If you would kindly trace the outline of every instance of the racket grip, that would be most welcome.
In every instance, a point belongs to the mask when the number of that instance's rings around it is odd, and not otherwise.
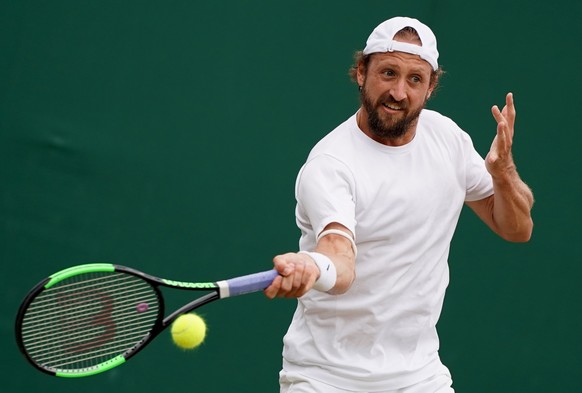
[[[272,269],[272,270],[251,274],[234,278],[219,282],[217,282],[220,288],[220,296],[221,298],[237,296],[248,293],[260,291],[268,287],[279,274],[276,270]]]

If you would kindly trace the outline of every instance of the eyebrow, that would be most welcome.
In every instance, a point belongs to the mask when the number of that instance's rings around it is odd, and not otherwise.
[[[394,61],[390,59],[383,59],[379,61],[378,66],[381,69],[388,67],[394,68],[397,69],[401,69],[401,67],[398,61]],[[417,73],[422,75],[423,73],[427,71],[427,70],[419,65],[413,65],[411,69],[409,71],[412,73]],[[419,58],[419,61],[425,61],[423,60]],[[428,70],[429,75],[430,74],[430,70]]]
[[[426,71],[426,69],[420,68],[414,68],[410,70],[412,72],[410,73],[424,74]],[[429,74],[430,76],[430,71]]]
[[[424,68],[417,66],[413,66],[412,68],[408,69],[408,73],[410,74],[414,74],[425,75],[425,73],[429,75],[430,76],[431,71],[428,71]],[[392,62],[382,62],[378,65],[378,69],[395,68],[393,69],[401,70],[402,68],[400,65]]]

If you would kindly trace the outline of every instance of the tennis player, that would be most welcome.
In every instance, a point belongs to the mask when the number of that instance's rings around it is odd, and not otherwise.
[[[264,293],[269,297],[297,297],[298,305],[284,340],[283,367],[280,376],[281,393],[352,392],[453,393],[451,374],[439,359],[439,342],[436,329],[449,279],[448,258],[450,244],[463,204],[467,205],[496,233],[508,241],[523,242],[530,240],[533,226],[531,215],[533,196],[528,186],[521,180],[512,157],[515,111],[512,93],[507,95],[503,109],[493,106],[492,113],[498,128],[485,160],[476,151],[469,136],[450,119],[424,107],[436,88],[441,74],[436,39],[430,28],[415,19],[396,17],[383,22],[373,30],[363,51],[357,53],[352,75],[361,90],[361,105],[358,111],[321,140],[311,151],[296,180],[296,220],[301,231],[300,252],[275,256],[274,265],[281,275]]]

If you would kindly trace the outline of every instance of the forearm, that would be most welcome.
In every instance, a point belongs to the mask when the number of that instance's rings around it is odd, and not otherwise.
[[[328,244],[321,242],[315,251],[328,257],[334,265],[336,270],[336,279],[335,286],[327,292],[331,294],[341,294],[346,292],[351,286],[355,278],[355,256],[352,249],[343,247],[339,251],[336,246],[332,249],[330,249]]]
[[[497,233],[505,239],[510,241],[521,242],[528,241],[531,237],[533,226],[533,221],[531,216],[531,212],[534,202],[533,194],[530,188],[523,182],[515,169],[513,169],[504,174],[502,177],[493,177],[493,183],[494,193],[491,212],[493,224]]]
[[[345,293],[351,286],[355,278],[355,265],[356,251],[355,246],[347,229],[343,229],[347,235],[329,234],[321,238],[313,252],[288,253],[274,257],[274,267],[280,274],[265,291],[266,296],[270,298],[279,297],[300,297],[312,289],[317,289],[335,295]],[[338,224],[331,224],[325,229],[338,230],[343,227]],[[321,277],[324,282],[320,284],[318,289],[318,281]],[[326,266],[330,264],[334,264],[328,270]]]

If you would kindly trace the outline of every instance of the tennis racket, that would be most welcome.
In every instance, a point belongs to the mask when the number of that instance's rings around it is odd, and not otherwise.
[[[43,280],[28,293],[18,311],[16,322],[16,339],[22,353],[39,370],[58,377],[84,377],[104,372],[122,364],[140,351],[179,316],[216,300],[259,291],[269,286],[278,274],[275,270],[267,271],[215,282],[183,282],[158,278],[124,266],[102,263],[75,266],[58,272]],[[208,292],[166,316],[163,296],[160,287],[165,287]]]

